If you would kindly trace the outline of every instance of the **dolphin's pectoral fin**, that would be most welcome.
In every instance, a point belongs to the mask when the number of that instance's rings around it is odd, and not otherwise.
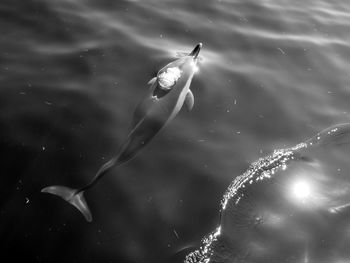
[[[147,84],[152,85],[154,84],[157,78],[158,77],[155,77],[151,79]]]
[[[186,95],[185,102],[189,111],[191,111],[194,105],[194,97],[192,92],[190,91],[192,90],[188,90],[187,94]]]

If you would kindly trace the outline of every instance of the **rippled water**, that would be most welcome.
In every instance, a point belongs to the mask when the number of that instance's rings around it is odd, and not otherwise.
[[[322,153],[333,148],[340,156],[348,155],[349,151],[340,151],[342,146],[350,143],[350,123],[333,126],[317,134],[310,139],[291,148],[276,150],[272,154],[260,159],[252,164],[245,173],[235,178],[228,188],[222,200],[219,225],[214,232],[205,237],[201,247],[187,255],[185,263],[202,262],[331,262],[346,262],[349,257],[348,245],[350,237],[348,232],[350,199],[348,172],[349,168],[348,161],[338,157],[334,159],[326,154],[327,158],[322,157]]]
[[[0,144],[2,175],[0,190],[0,235],[3,256],[22,257],[40,262],[182,262],[188,253],[200,247],[202,237],[218,227],[220,200],[233,179],[246,171],[251,162],[277,149],[291,146],[334,124],[349,122],[350,76],[350,4],[346,1],[256,1],[194,1],[82,1],[2,0],[0,4],[0,71]],[[86,196],[95,220],[89,225],[76,210],[57,198],[41,194],[40,189],[50,184],[81,185],[90,180],[98,168],[116,152],[126,135],[133,110],[147,88],[146,84],[158,70],[184,52],[190,52],[197,42],[204,42],[198,72],[194,77],[191,88],[195,97],[194,109],[190,112],[183,110],[154,140],[147,148],[128,164],[114,170]],[[288,219],[283,229],[266,227],[256,232],[241,230],[227,240],[243,239],[264,251],[273,252],[271,258],[286,262],[336,262],[347,262],[350,258],[347,244],[349,227],[347,210],[330,219],[325,214],[318,220],[318,210],[295,208],[285,200],[279,204],[267,201],[283,195],[281,191],[288,180],[283,179],[269,193],[270,181],[256,193],[249,193],[249,205],[242,207],[267,207],[271,210],[299,212],[296,220]],[[284,172],[301,171],[340,174],[338,180],[326,175],[316,179],[316,185],[329,185],[334,194],[347,193],[349,148],[344,144],[308,153],[308,162],[296,162]],[[300,246],[290,251],[285,248],[303,235],[298,233],[289,240],[284,239],[295,230],[307,233]],[[232,254],[243,260],[248,254],[222,249],[231,256],[218,261],[232,260]],[[269,249],[258,245],[264,241]]]

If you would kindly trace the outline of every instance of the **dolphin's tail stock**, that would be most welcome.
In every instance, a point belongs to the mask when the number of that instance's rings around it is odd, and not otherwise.
[[[78,209],[83,215],[88,222],[92,222],[92,215],[83,195],[85,191],[62,186],[51,186],[44,188],[40,191],[44,193],[49,193],[60,197]]]

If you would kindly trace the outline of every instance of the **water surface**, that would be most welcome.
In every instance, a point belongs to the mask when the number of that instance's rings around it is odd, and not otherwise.
[[[202,238],[216,228],[219,221],[220,200],[233,179],[244,172],[253,161],[278,149],[289,147],[305,140],[325,128],[335,124],[349,122],[350,41],[349,6],[347,1],[286,1],[281,0],[161,1],[81,1],[3,0],[0,4],[0,145],[2,182],[0,188],[0,237],[4,254],[39,262],[154,262],[184,260],[187,252],[198,247]],[[159,69],[183,52],[189,52],[199,42],[203,42],[199,71],[194,77],[191,88],[195,97],[194,109],[190,112],[184,110],[155,139],[147,148],[130,163],[113,171],[86,196],[94,216],[93,223],[87,224],[78,212],[60,200],[40,193],[40,189],[48,185],[59,184],[79,187],[89,181],[100,166],[116,152],[126,135],[133,110],[147,88],[146,84]],[[329,169],[341,159],[345,179],[348,170],[345,165],[350,156],[344,148],[334,151],[327,150],[313,156]],[[339,245],[331,262],[341,262],[350,258]],[[347,224],[337,220],[339,231],[347,231]],[[277,231],[262,240],[272,240],[281,234]],[[300,262],[300,257],[291,257],[283,262]],[[334,222],[327,221],[321,229],[330,229]],[[321,248],[322,241],[307,245]]]

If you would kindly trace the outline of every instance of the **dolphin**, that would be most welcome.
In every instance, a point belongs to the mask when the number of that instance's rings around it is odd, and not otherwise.
[[[84,192],[94,186],[111,168],[125,163],[137,155],[153,138],[160,130],[178,114],[184,103],[186,104],[188,109],[191,110],[194,104],[194,98],[190,88],[191,81],[196,70],[197,57],[202,47],[202,43],[199,43],[189,54],[174,61],[159,70],[156,77],[152,78],[148,83],[150,87],[144,99],[139,103],[134,112],[132,121],[130,131],[118,154],[101,166],[94,177],[89,183],[82,187],[77,189],[56,185],[43,188],[40,192],[56,195],[60,197],[78,209],[83,215],[88,222],[92,222],[92,215],[84,197]]]

